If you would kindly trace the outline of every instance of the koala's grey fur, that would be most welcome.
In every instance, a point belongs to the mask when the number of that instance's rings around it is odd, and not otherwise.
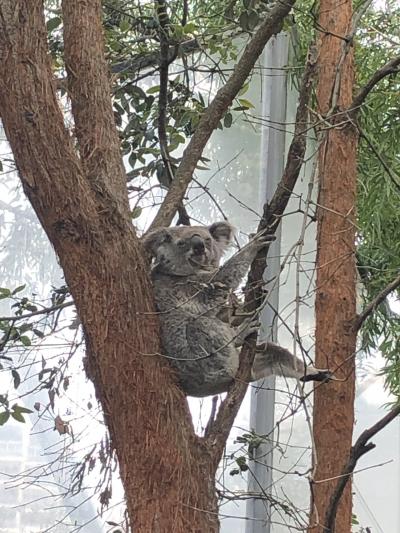
[[[234,233],[232,226],[226,222],[218,222],[206,227],[198,226],[166,228],[158,229],[143,237],[143,244],[154,259],[152,270],[152,278],[161,325],[162,343],[165,352],[176,369],[180,385],[187,395],[200,397],[226,392],[237,372],[239,361],[238,339],[245,338],[252,329],[242,325],[240,330],[232,326],[227,320],[223,311],[233,290],[237,289],[256,254],[271,239],[258,235],[220,267],[220,260],[232,240]],[[252,381],[274,374],[306,380],[318,380],[329,379],[329,373],[304,364],[302,360],[295,358],[288,350],[269,342],[258,345],[252,371]]]

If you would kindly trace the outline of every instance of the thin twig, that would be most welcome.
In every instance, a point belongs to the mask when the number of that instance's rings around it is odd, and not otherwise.
[[[328,116],[332,114],[336,109],[339,98],[339,94],[341,85],[341,81],[343,69],[343,65],[349,51],[353,45],[354,37],[361,19],[371,4],[373,0],[367,0],[359,6],[358,10],[354,13],[352,17],[350,30],[342,42],[342,48],[340,57],[337,65],[336,66],[336,73],[332,91],[331,104],[331,108]]]
[[[189,13],[188,0],[183,0],[183,13],[181,21],[181,25],[184,26],[187,24],[188,16]]]
[[[204,436],[207,438],[214,422],[217,408],[218,400],[218,396],[214,396],[212,399],[212,405],[210,415],[204,432]]]
[[[18,316],[17,315],[11,316],[0,316],[0,321],[10,321],[14,322],[30,318],[38,315],[45,314],[49,314],[55,311],[63,309],[70,306],[74,305],[74,302],[70,301],[71,302],[65,302],[60,304],[45,308],[29,313]]]
[[[313,46],[309,53],[299,93],[299,101],[296,116],[296,124],[293,138],[288,153],[283,176],[270,203],[264,205],[263,216],[258,227],[258,231],[264,231],[269,234],[275,233],[299,175],[303,162],[306,148],[308,117],[308,104],[311,96],[314,76],[316,69],[316,51]],[[208,435],[208,441],[213,450],[214,460],[218,462],[238,410],[246,392],[256,348],[256,335],[247,338],[240,355],[240,366],[234,382],[220,408]],[[259,253],[253,264],[250,271],[245,291],[245,311],[253,311],[259,309],[263,299],[263,294],[260,284],[265,269],[268,246]]]
[[[359,437],[351,449],[348,461],[344,468],[341,476],[332,495],[325,517],[325,522],[324,531],[327,533],[335,533],[335,520],[338,507],[340,500],[348,481],[354,470],[358,460],[366,453],[375,448],[376,444],[367,442],[400,414],[400,405],[396,405],[395,407],[374,425],[364,431]]]
[[[400,274],[395,279],[384,288],[364,309],[356,318],[353,325],[354,330],[359,330],[362,325],[369,315],[373,313],[377,306],[379,306],[386,298],[390,293],[400,286]]]

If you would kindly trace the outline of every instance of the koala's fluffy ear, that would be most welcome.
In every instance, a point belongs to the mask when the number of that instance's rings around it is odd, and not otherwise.
[[[157,249],[160,244],[166,241],[171,239],[171,236],[167,228],[160,228],[150,232],[143,237],[142,237],[141,241],[145,249],[151,256],[155,255]]]
[[[215,239],[223,250],[228,247],[228,246],[232,241],[235,233],[235,229],[228,221],[224,221],[214,223],[207,228],[214,239]]]

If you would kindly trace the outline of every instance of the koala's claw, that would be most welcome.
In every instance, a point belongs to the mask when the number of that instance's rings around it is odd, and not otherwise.
[[[234,343],[236,347],[241,347],[248,336],[254,333],[258,333],[260,326],[260,322],[258,317],[251,316],[243,321],[238,328],[238,334],[235,339],[235,343]]]
[[[335,381],[338,379],[334,377],[333,372],[332,372],[328,370],[318,370],[316,373],[308,374],[300,378],[300,381],[307,382],[311,381],[324,382]]]
[[[274,235],[268,234],[264,231],[261,232],[257,234],[249,234],[250,242],[254,241],[259,247],[263,247],[276,240],[276,236]]]

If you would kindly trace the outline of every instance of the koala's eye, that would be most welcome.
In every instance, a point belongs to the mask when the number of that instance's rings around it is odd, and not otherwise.
[[[168,233],[166,233],[163,237],[162,242],[164,243],[168,243],[172,241],[172,236]]]
[[[183,248],[185,245],[185,241],[181,239],[179,240],[178,240],[176,244],[177,244],[178,247]]]
[[[212,241],[212,238],[211,237],[207,237],[205,240],[205,243],[208,245],[210,245]]]

